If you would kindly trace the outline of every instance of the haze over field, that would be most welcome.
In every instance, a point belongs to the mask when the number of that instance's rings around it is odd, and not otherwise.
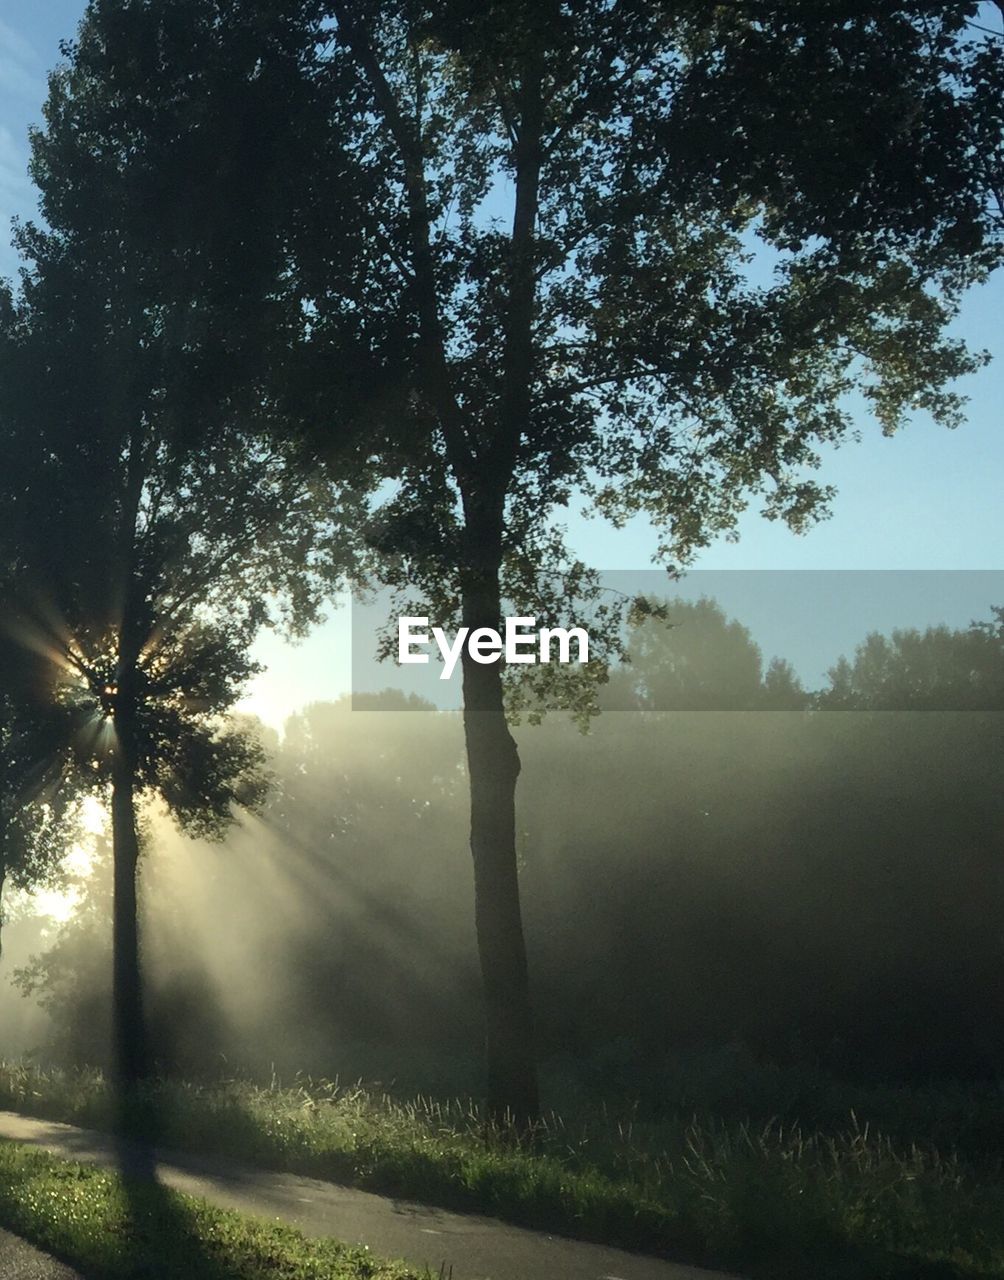
[[[910,656],[908,632],[900,660],[863,649],[851,710],[797,710],[798,688],[774,683],[748,631],[713,607],[671,606],[677,626],[648,623],[634,638],[635,663],[614,677],[588,737],[559,715],[522,732],[525,783],[519,811],[519,851],[544,1057],[599,1085],[638,1091],[665,1055],[710,1050],[754,1053],[782,1063],[810,1060],[836,1072],[903,1080],[994,1074],[1001,1050],[996,920],[1004,906],[1004,873],[996,850],[1004,815],[998,779],[1004,739],[1004,648],[991,646],[983,685],[965,702],[974,659],[961,633],[934,634]],[[479,999],[473,931],[462,730],[456,712],[402,709],[413,695],[387,693],[312,705],[286,723],[283,738],[263,728],[276,783],[263,815],[245,818],[221,845],[188,841],[155,812],[143,881],[157,1056],[171,1070],[375,1075],[401,1089],[474,1090]],[[49,1018],[8,988],[3,994],[3,1052],[36,1048],[61,1060],[107,1063],[108,863],[104,844],[78,891],[77,910],[61,928],[17,914],[5,931],[5,963],[28,977]]]

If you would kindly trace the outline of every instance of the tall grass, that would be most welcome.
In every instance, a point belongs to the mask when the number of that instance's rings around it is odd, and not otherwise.
[[[210,1085],[170,1081],[151,1085],[134,1122],[162,1142],[452,1207],[495,1214],[519,1223],[768,1276],[954,1277],[1004,1276],[1004,1181],[990,1165],[980,1167],[950,1151],[881,1134],[849,1112],[843,1128],[826,1131],[776,1119],[763,1122],[677,1113],[655,1121],[598,1107],[574,1120],[550,1112],[529,1141],[517,1142],[488,1126],[470,1100],[400,1099],[335,1082],[302,1078],[290,1087],[233,1079]],[[0,1106],[106,1129],[114,1114],[110,1091],[97,1073],[46,1071],[20,1065],[0,1066]]]

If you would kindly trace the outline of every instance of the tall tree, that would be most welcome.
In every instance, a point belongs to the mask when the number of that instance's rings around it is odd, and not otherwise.
[[[46,229],[28,225],[16,233],[23,261],[21,293],[7,304],[2,336],[4,432],[11,465],[3,481],[6,496],[21,513],[17,546],[22,641],[47,660],[48,697],[71,727],[77,787],[95,790],[110,806],[113,856],[113,1058],[118,1081],[128,1090],[148,1072],[137,904],[141,804],[158,796],[185,830],[198,835],[222,835],[236,805],[254,805],[264,797],[263,753],[255,737],[224,719],[256,667],[248,655],[253,636],[267,623],[305,628],[346,566],[352,498],[293,462],[291,448],[265,439],[259,425],[261,386],[245,369],[231,335],[216,337],[170,241],[158,250],[141,234],[129,140],[117,131],[122,105],[111,86],[97,86],[85,67],[70,65],[51,76],[45,128],[32,136],[32,173],[41,190]]]
[[[570,566],[552,515],[580,493],[614,523],[644,511],[660,531],[660,556],[677,567],[735,524],[751,497],[797,531],[823,511],[831,493],[811,476],[821,449],[852,429],[847,393],[858,387],[887,433],[919,407],[950,426],[962,415],[950,381],[981,363],[944,332],[965,286],[984,278],[999,258],[1001,41],[971,28],[972,3],[898,3],[865,10],[840,0],[739,5],[592,0],[289,1],[167,0],[154,9],[138,0],[95,0],[87,14],[92,71],[122,94],[123,126],[151,172],[177,172],[178,158],[197,150],[207,105],[257,104],[277,48],[296,53],[254,174],[276,223],[232,201],[211,226],[190,228],[207,272],[220,226],[279,267],[261,299],[287,291],[299,304],[303,324],[286,351],[272,401],[322,455],[348,429],[394,487],[371,526],[390,579],[423,599],[441,622],[497,628],[505,599],[526,614],[555,601],[540,572]],[[507,722],[503,671],[465,657],[463,671],[477,926],[486,998],[489,1105],[529,1118],[537,1111],[526,959],[520,913],[513,805],[520,760]],[[265,273],[233,283],[241,314]],[[244,58],[224,64],[236,30],[246,41]],[[197,64],[177,35],[199,32]]]

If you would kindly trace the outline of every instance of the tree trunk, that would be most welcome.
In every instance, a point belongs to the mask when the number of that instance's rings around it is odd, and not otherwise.
[[[116,716],[117,743],[113,771],[112,804],[113,864],[113,1068],[115,1084],[124,1095],[130,1094],[145,1077],[148,1069],[139,941],[137,886],[139,847],[135,808],[135,769],[130,716]]]
[[[520,765],[517,748],[505,718],[500,663],[479,664],[464,649],[463,659],[464,724],[471,796],[471,848],[474,866],[476,931],[485,1002],[487,1105],[489,1116],[497,1122],[524,1128],[539,1117],[539,1109],[526,952],[521,916],[516,851],[515,794]],[[485,626],[500,628],[500,597],[497,571],[481,575],[463,591],[463,621],[470,628]]]

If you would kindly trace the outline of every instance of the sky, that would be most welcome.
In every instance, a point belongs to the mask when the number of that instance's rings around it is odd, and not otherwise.
[[[919,418],[894,438],[884,438],[874,422],[859,421],[862,440],[826,454],[821,476],[839,490],[831,518],[800,537],[751,513],[742,520],[739,543],[718,542],[699,557],[693,578],[666,592],[715,595],[750,628],[766,654],[789,657],[809,684],[870,630],[889,631],[893,626],[966,625],[974,618],[987,618],[991,604],[1004,603],[1004,504],[1000,499],[1004,460],[1001,408],[1004,398],[1004,272],[968,297],[954,329],[975,348],[989,350],[993,362],[959,386],[969,398],[966,424],[951,433]],[[47,71],[59,61],[58,41],[72,35],[85,7],[81,0],[0,0],[0,276],[13,276],[18,268],[6,230],[13,216],[33,217],[36,199],[26,171],[28,126],[41,121]],[[349,609],[342,608],[296,649],[268,634],[257,646],[258,657],[269,669],[254,682],[243,705],[276,727],[299,705],[345,692],[351,681]],[[570,511],[565,521],[575,553],[600,570],[648,570],[657,539],[640,519],[619,532]],[[357,653],[356,688],[402,684],[392,666],[376,669]],[[987,6],[987,25],[1000,25],[993,6]]]

